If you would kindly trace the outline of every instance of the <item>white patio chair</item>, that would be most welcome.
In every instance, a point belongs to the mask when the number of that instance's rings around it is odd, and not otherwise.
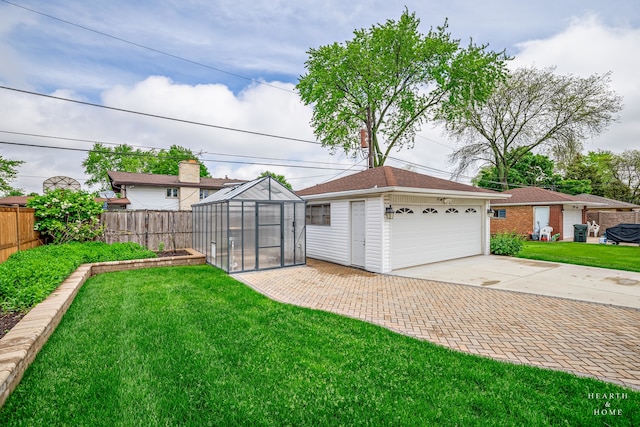
[[[540,238],[542,241],[544,236],[545,237],[547,241],[551,241],[552,237],[553,228],[549,226],[545,226],[547,227],[543,227],[540,232]]]
[[[588,235],[592,233],[593,233],[593,237],[597,237],[600,227],[595,221],[594,219],[591,224],[587,220],[588,230],[587,236]]]

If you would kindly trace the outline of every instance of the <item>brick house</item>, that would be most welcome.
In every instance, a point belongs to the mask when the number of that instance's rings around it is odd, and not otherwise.
[[[526,187],[504,191],[513,196],[508,200],[491,200],[491,208],[493,212],[490,223],[491,234],[502,232],[514,232],[528,236],[532,233],[537,233],[544,227],[549,226],[553,228],[553,234],[560,234],[560,240],[573,240],[574,231],[573,224],[585,224],[587,207],[600,206],[599,202],[585,201],[575,196],[535,187]]]

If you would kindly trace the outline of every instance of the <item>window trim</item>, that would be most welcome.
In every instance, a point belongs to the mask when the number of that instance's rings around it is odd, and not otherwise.
[[[170,199],[175,199],[179,198],[179,188],[177,187],[167,187],[165,190],[165,198]]]
[[[504,209],[494,209],[493,218],[502,219],[506,219],[506,209],[502,208]]]

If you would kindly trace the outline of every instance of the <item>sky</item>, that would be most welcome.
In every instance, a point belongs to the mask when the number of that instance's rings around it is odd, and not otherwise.
[[[470,40],[514,57],[509,66],[556,67],[556,73],[584,77],[611,72],[611,88],[623,97],[624,108],[618,121],[601,134],[584,141],[585,152],[602,149],[616,152],[640,148],[640,79],[636,78],[640,63],[640,9],[635,0],[562,0],[527,2],[508,0],[451,0],[447,2],[428,0],[315,0],[111,0],[107,2],[79,0],[0,0],[0,87],[0,142],[1,157],[24,162],[11,186],[41,194],[43,180],[57,175],[77,179],[87,190],[82,162],[95,142],[161,149],[176,144],[197,152],[213,177],[253,179],[266,169],[284,175],[296,190],[362,170],[367,166],[363,156],[351,158],[318,145],[311,126],[312,107],[303,105],[294,88],[304,70],[308,49],[352,39],[354,31],[400,17],[406,7],[421,20],[420,32],[425,33],[448,20],[449,32],[465,46]],[[418,134],[413,149],[393,153],[388,165],[449,179],[454,168],[447,159],[457,145],[440,128],[426,124]],[[117,111],[35,95],[30,92],[184,120],[180,122]],[[469,175],[457,179],[468,182]]]

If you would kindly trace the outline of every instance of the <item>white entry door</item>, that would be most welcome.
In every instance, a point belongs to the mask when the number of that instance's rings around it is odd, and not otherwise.
[[[549,225],[549,221],[550,217],[549,208],[548,206],[543,206],[539,207],[534,207],[534,223],[533,225],[534,231],[539,232],[543,228]]]
[[[366,233],[365,201],[359,201],[357,202],[351,202],[351,265],[365,268]]]

